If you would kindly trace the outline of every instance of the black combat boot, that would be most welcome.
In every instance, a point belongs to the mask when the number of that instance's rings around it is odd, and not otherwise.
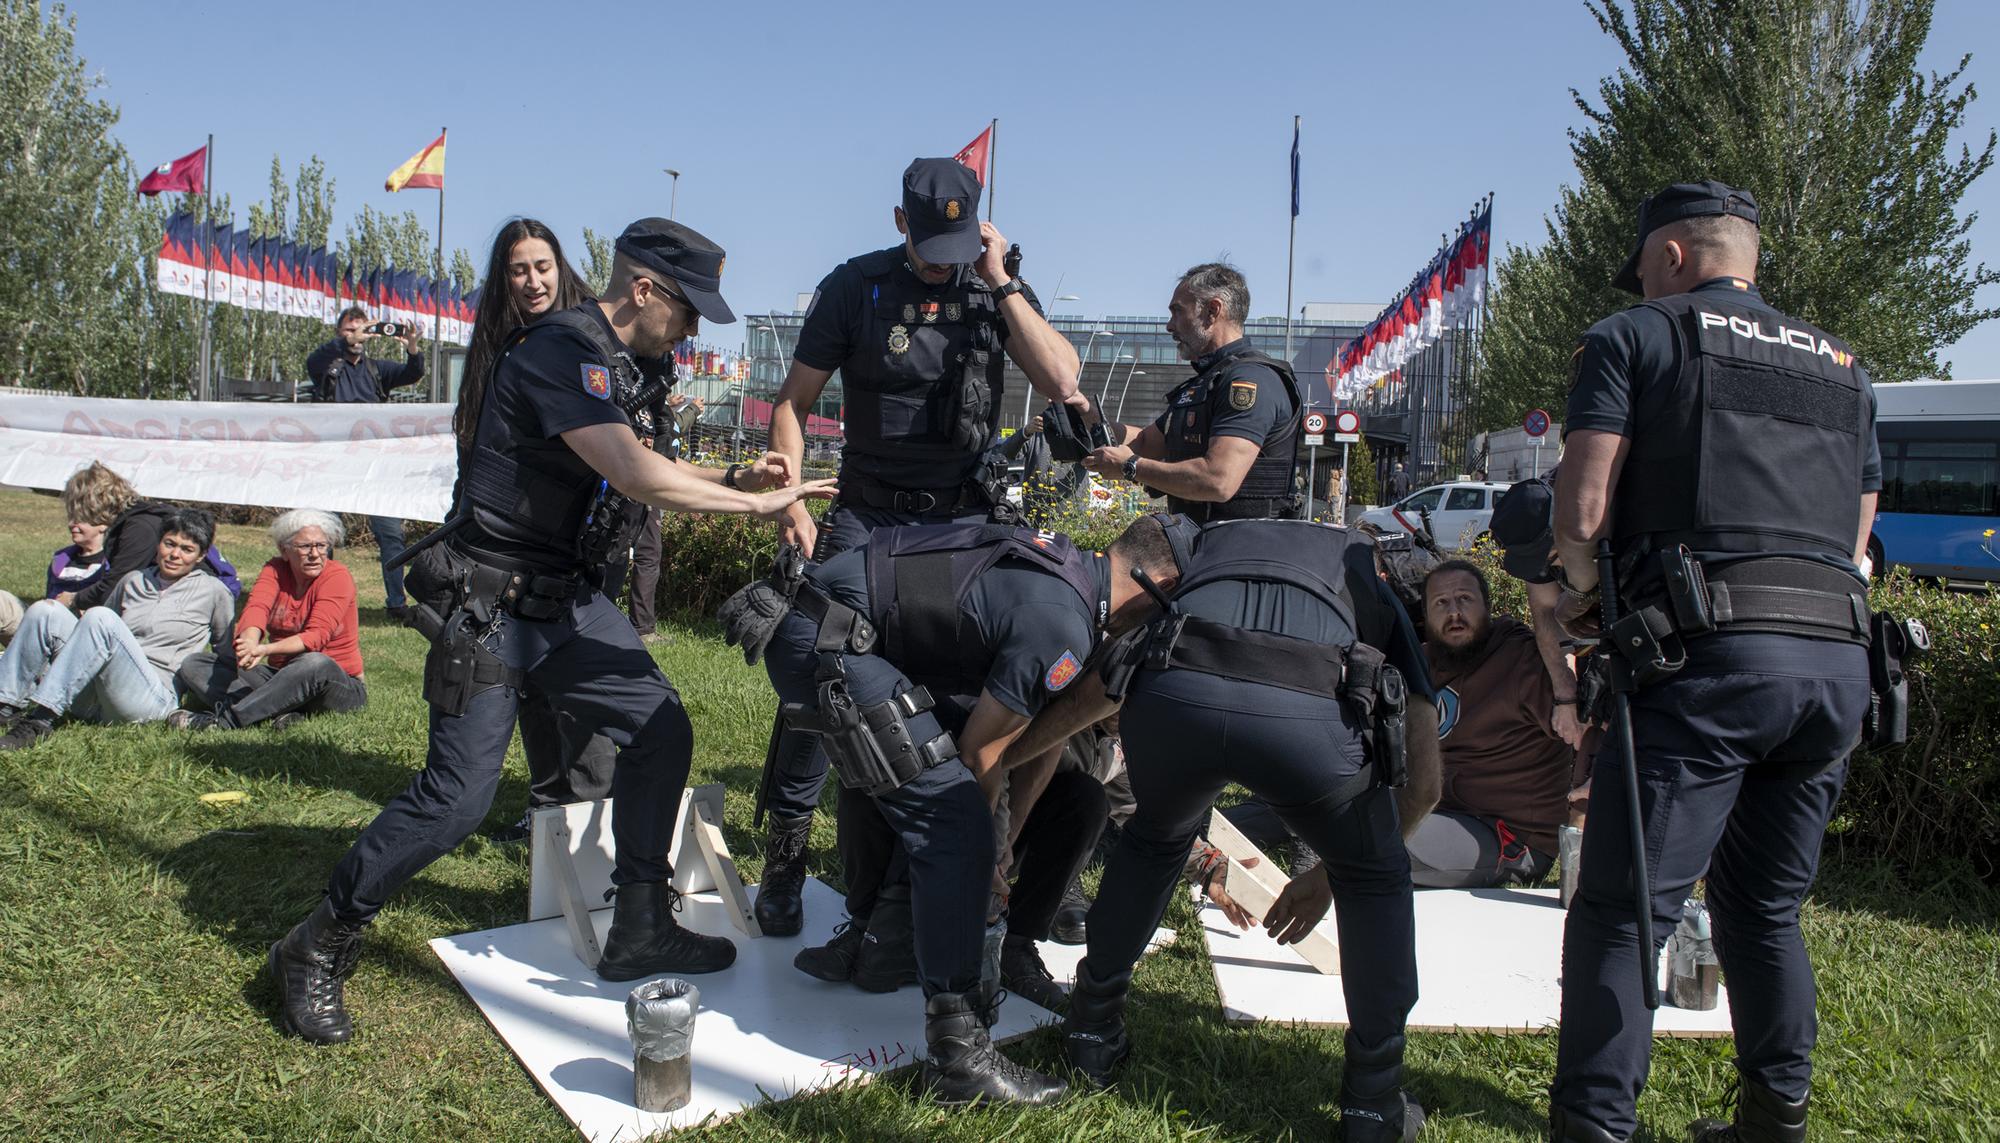
[[[812,821],[812,814],[790,817],[773,813],[765,854],[766,864],[755,905],[755,917],[764,936],[792,936],[801,933],[803,922],[802,891],[806,876],[806,854]]]
[[[1560,1106],[1551,1104],[1549,1137],[1550,1143],[1625,1143],[1601,1127],[1569,1112]]]
[[[1346,1034],[1341,1093],[1341,1139],[1348,1143],[1414,1143],[1425,1119],[1422,1107],[1401,1088],[1405,1037],[1399,1033],[1372,1047],[1364,1046],[1350,1029]]]
[[[1064,1025],[1064,1054],[1068,1062],[1098,1087],[1109,1086],[1117,1068],[1130,1053],[1131,1047],[1122,1017],[1131,977],[1129,970],[1105,982],[1094,977],[1087,959],[1080,963],[1068,999],[1068,1009]]]
[[[1041,958],[1035,941],[1024,935],[1009,934],[1003,941],[999,979],[1009,992],[1060,1015],[1067,1008],[1067,990],[1055,980]]]
[[[1706,1118],[1693,1122],[1688,1129],[1690,1143],[1803,1143],[1807,1138],[1806,1128],[1809,1097],[1794,1103],[1784,1099],[1767,1087],[1739,1076],[1736,1111],[1732,1123]]]
[[[338,921],[330,902],[323,898],[312,914],[270,947],[267,964],[280,995],[280,1022],[287,1031],[318,1045],[344,1043],[352,1038],[353,1026],[344,1006],[344,981],[355,971],[364,925]]]
[[[604,980],[621,981],[662,974],[699,974],[719,971],[730,966],[736,958],[736,948],[728,938],[707,936],[681,927],[672,914],[680,909],[680,894],[666,881],[624,884],[606,895],[616,894],[614,917],[596,970]]]
[[[998,1053],[973,1008],[970,993],[939,993],[927,999],[925,1032],[929,1055],[923,1067],[922,1083],[941,1104],[956,1105],[980,1101],[1042,1105],[1055,1102],[1065,1094],[1068,1086],[1061,1080],[1031,1070]]]
[[[918,972],[914,949],[914,931],[909,884],[885,886],[880,890],[867,922],[866,931],[849,978],[855,986],[869,992],[886,993],[917,982]]]
[[[818,979],[834,983],[844,983],[850,980],[866,934],[866,920],[850,919],[837,926],[832,940],[825,945],[805,948],[795,956],[794,965],[801,971]]]
[[[1073,875],[1066,888],[1060,905],[1051,925],[1050,939],[1067,946],[1080,946],[1087,943],[1087,915],[1092,903],[1082,890],[1079,877]]]

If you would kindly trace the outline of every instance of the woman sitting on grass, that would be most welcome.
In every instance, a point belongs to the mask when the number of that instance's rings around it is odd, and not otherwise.
[[[357,710],[367,703],[358,633],[357,588],[349,570],[331,554],[346,538],[339,518],[315,509],[292,509],[279,516],[269,531],[279,553],[263,567],[239,621],[231,655],[202,652],[186,657],[175,677],[194,710],[174,711],[167,723],[180,730],[237,729],[268,721],[270,729],[282,729],[309,714]]]
[[[175,709],[174,672],[188,656],[208,646],[226,644],[235,604],[227,588],[205,568],[203,560],[215,532],[211,516],[200,509],[181,509],[167,517],[158,540],[154,565],[120,577],[103,606],[87,608],[80,618],[54,599],[37,602],[25,611],[18,634],[0,661],[0,750],[24,749],[49,734],[64,714],[92,723],[145,722],[163,719]]]

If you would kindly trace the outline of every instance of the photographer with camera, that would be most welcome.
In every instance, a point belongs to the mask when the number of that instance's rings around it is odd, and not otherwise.
[[[390,391],[422,381],[425,373],[419,330],[413,325],[384,322],[371,323],[366,309],[351,305],[339,315],[336,337],[312,352],[306,359],[306,372],[312,383],[315,403],[379,403],[388,401]],[[369,523],[384,568],[385,610],[400,622],[406,611],[401,567],[389,567],[406,549],[401,518],[370,516]],[[368,357],[364,351],[368,339],[377,336],[393,337],[404,345],[407,359],[402,363]]]

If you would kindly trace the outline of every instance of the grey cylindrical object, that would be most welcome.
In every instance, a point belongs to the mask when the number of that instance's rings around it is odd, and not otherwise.
[[[1582,830],[1576,826],[1564,825],[1558,830],[1558,844],[1559,895],[1563,908],[1567,908],[1576,892],[1580,876]]]
[[[676,1111],[691,1100],[691,1041],[700,998],[698,988],[684,980],[669,978],[644,983],[630,993],[626,1002],[628,1029],[634,1048],[635,1105],[641,1110],[651,1112]]]
[[[1683,917],[1668,945],[1670,1003],[1677,1007],[1693,1010],[1712,1010],[1717,1007],[1720,970],[1719,959],[1715,954],[1709,913],[1703,902],[1690,899],[1685,902]]]

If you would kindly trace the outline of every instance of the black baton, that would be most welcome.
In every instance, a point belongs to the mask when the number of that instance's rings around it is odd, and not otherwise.
[[[1612,718],[1608,733],[1615,749],[1623,754],[1622,776],[1627,803],[1627,816],[1633,884],[1633,897],[1638,930],[1637,956],[1644,1000],[1649,1011],[1659,1008],[1658,963],[1653,941],[1650,874],[1647,865],[1645,832],[1639,797],[1639,783],[1629,701],[1634,687],[1632,666],[1612,639],[1612,629],[1620,617],[1611,541],[1599,541],[1597,560],[1600,579],[1602,641],[1599,647],[1614,650],[1606,662],[1610,682]]]

